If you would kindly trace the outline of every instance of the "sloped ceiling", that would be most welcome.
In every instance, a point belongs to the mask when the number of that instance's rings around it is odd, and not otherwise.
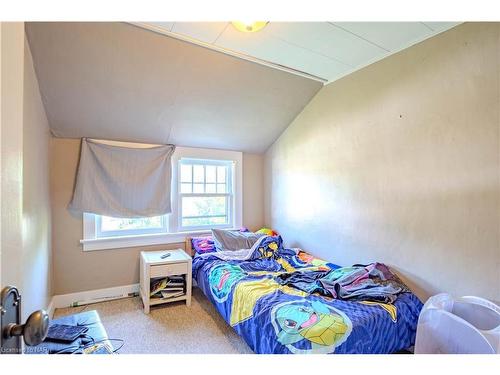
[[[269,147],[322,86],[320,82],[254,63],[123,23],[26,23],[26,29],[43,100],[52,132],[57,137],[79,138],[83,137],[149,143],[170,143],[182,146],[216,148],[261,153]]]
[[[150,22],[137,25],[171,36],[182,38],[228,53],[233,53],[258,59],[264,62],[278,65],[299,73],[304,73],[315,79],[331,82],[399,51],[458,25],[460,22],[270,22],[261,31],[254,33],[245,33],[238,31],[228,22]]]

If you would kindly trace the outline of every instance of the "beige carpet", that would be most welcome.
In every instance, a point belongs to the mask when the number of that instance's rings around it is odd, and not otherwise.
[[[191,307],[187,307],[184,302],[177,302],[150,308],[151,312],[147,315],[143,313],[142,304],[139,297],[128,298],[71,308],[56,309],[54,317],[58,317],[86,310],[97,310],[108,334],[109,338],[118,338],[126,341],[119,353],[169,353],[184,354],[199,353],[222,354],[240,354],[253,353],[247,345],[222,318],[212,305],[198,288],[193,288],[193,295]]]

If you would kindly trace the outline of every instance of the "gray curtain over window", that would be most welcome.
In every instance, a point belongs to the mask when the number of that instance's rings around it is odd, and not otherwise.
[[[109,145],[83,138],[82,142],[80,159],[73,197],[69,207],[71,211],[85,212],[114,217],[144,217],[162,215],[171,212],[171,157],[175,149],[174,145],[164,145],[147,148],[133,148]]]

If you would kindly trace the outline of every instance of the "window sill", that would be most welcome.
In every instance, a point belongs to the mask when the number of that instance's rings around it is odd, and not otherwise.
[[[79,241],[83,246],[83,251],[90,251],[125,248],[143,246],[160,245],[184,242],[186,237],[209,235],[212,232],[209,230],[199,230],[194,231],[171,233],[152,234],[144,235],[125,236],[119,237],[112,237],[93,239],[85,239]]]

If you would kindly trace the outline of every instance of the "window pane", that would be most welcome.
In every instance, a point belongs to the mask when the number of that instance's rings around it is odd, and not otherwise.
[[[101,232],[113,231],[128,230],[145,229],[162,228],[162,216],[151,217],[145,218],[114,218],[105,216],[101,216]]]
[[[227,201],[226,197],[182,197],[182,215],[183,219],[186,217],[213,216],[226,216],[226,207]]]
[[[206,182],[209,183],[215,183],[216,181],[216,166],[210,165],[208,165],[204,168],[206,168]]]
[[[193,193],[204,193],[204,184],[200,184],[196,183],[193,186]]]
[[[193,165],[193,169],[194,175],[193,174],[194,180],[194,182],[198,182],[203,183],[204,181],[204,166],[202,165]]]
[[[220,183],[225,183],[226,181],[226,168],[228,167],[222,166],[218,166],[217,169],[217,182]]]
[[[192,184],[190,183],[181,183],[181,193],[192,193]]]
[[[182,221],[182,226],[199,226],[208,225],[206,226],[215,225],[220,225],[227,224],[227,217],[223,216],[225,217],[218,217],[196,218],[183,218]]]
[[[226,184],[217,184],[217,193],[226,193]]]
[[[181,164],[181,182],[191,182],[192,180],[192,165]]]
[[[216,193],[216,184],[210,183],[208,184],[206,184],[206,193]]]

